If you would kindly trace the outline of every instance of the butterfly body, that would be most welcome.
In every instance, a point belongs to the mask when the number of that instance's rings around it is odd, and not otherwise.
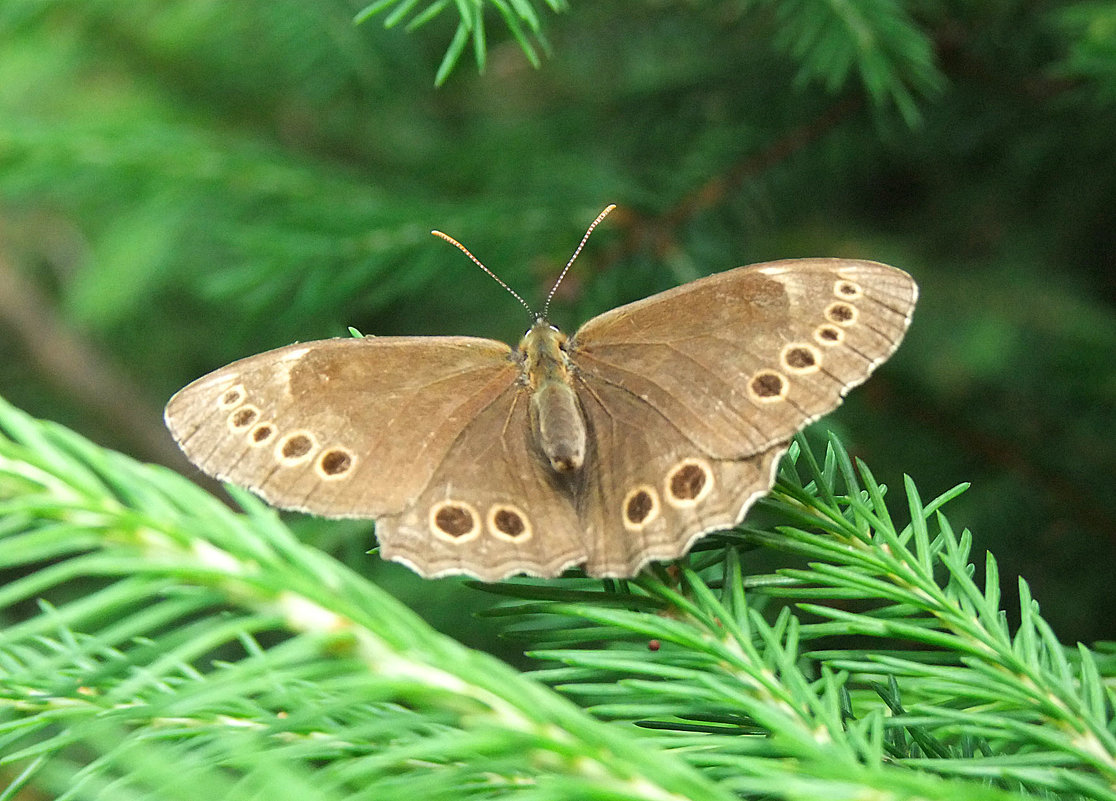
[[[531,423],[537,442],[555,470],[561,472],[580,469],[584,462],[587,435],[585,422],[574,387],[574,368],[566,351],[567,336],[540,317],[525,336],[519,348],[522,359],[524,384],[531,390]]]
[[[459,572],[494,581],[519,572],[551,577],[579,563],[593,576],[632,576],[649,561],[678,558],[703,534],[737,524],[753,501],[768,491],[787,441],[806,424],[832,409],[896,349],[909,323],[917,295],[915,283],[901,270],[872,262],[834,259],[802,259],[753,265],[706,277],[592,318],[570,338],[540,319],[516,349],[491,340],[462,337],[397,337],[327,340],[288,346],[233,363],[185,387],[167,404],[166,422],[187,456],[207,473],[251,489],[275,505],[326,516],[375,518],[382,553],[429,577]]]

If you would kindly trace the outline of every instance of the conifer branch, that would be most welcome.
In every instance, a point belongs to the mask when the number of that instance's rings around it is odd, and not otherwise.
[[[36,598],[42,611],[12,621],[0,642],[0,702],[3,760],[46,785],[77,748],[97,755],[76,773],[79,796],[96,797],[108,786],[160,787],[170,799],[202,783],[232,798],[240,787],[343,797],[356,782],[388,799],[425,787],[433,797],[459,797],[462,786],[497,795],[526,783],[541,797],[714,798],[740,794],[790,798],[872,793],[929,798],[1006,798],[1016,789],[1110,799],[1113,776],[1112,706],[1101,663],[1088,649],[1064,650],[1024,592],[1023,623],[1013,635],[1004,626],[994,562],[989,556],[983,590],[971,579],[970,535],[955,535],[941,509],[962,487],[924,504],[909,479],[905,495],[913,523],[897,528],[883,502],[887,492],[862,464],[857,472],[835,439],[821,465],[798,443],[766,508],[787,524],[729,532],[684,564],[627,581],[518,582],[488,588],[519,600],[504,608],[537,658],[559,664],[536,674],[585,706],[598,723],[505,667],[432,632],[413,614],[326,556],[295,541],[270,510],[241,492],[241,516],[168,471],[141,465],[0,405],[0,509],[4,522],[0,561],[17,575],[0,590],[0,607],[12,613]],[[762,577],[745,574],[745,550],[757,545],[807,557],[812,565]],[[834,636],[878,638],[881,648],[831,648]]]
[[[773,529],[746,528],[722,536],[725,548],[696,553],[676,577],[646,577],[573,601],[554,595],[548,606],[537,582],[531,582],[522,606],[508,605],[503,614],[521,613],[517,637],[546,645],[533,651],[535,658],[560,665],[536,673],[604,719],[629,721],[662,733],[663,743],[704,769],[717,738],[728,738],[720,755],[762,753],[768,760],[752,784],[746,762],[734,763],[732,787],[756,795],[770,788],[772,761],[797,774],[873,784],[860,773],[902,765],[929,774],[987,781],[1004,788],[1112,799],[1116,753],[1111,690],[1105,690],[1095,655],[1082,646],[1071,652],[1059,644],[1021,582],[1022,624],[1009,633],[1000,604],[995,560],[987,556],[983,589],[973,579],[970,533],[956,534],[941,509],[965,489],[962,485],[925,504],[909,478],[904,488],[912,523],[897,528],[884,502],[886,491],[860,463],[863,488],[845,451],[834,438],[821,465],[799,439],[774,493],[760,505],[788,523]],[[744,550],[758,546],[809,558],[809,568],[786,568],[771,576],[746,575]],[[833,647],[850,636],[869,638],[877,647]],[[702,731],[704,748],[694,756],[694,733]]]
[[[451,7],[458,12],[459,18],[454,34],[436,74],[435,84],[441,86],[453,71],[469,43],[472,42],[475,61],[479,72],[484,72],[487,62],[487,38],[484,17],[486,9],[490,8],[496,11],[530,63],[537,68],[541,65],[536,46],[546,52],[550,49],[543,32],[542,22],[533,0],[467,0],[451,3],[447,0],[435,0],[418,11],[419,0],[377,0],[360,11],[354,20],[359,24],[376,15],[384,14],[384,28],[391,28],[405,22],[407,30],[414,30],[429,23]],[[542,0],[551,11],[556,13],[568,10],[567,0]]]
[[[326,556],[297,542],[273,512],[243,492],[237,495],[247,514],[237,515],[169,470],[136,464],[55,425],[40,423],[0,403],[0,566],[16,573],[0,591],[0,607],[11,621],[0,643],[0,752],[5,763],[28,771],[44,786],[93,798],[110,785],[165,798],[196,797],[199,783],[222,797],[294,797],[341,798],[358,791],[385,797],[461,797],[465,787],[482,794],[532,785],[538,798],[730,798],[729,794],[680,761],[648,752],[637,738],[599,722],[485,654],[470,651],[433,631],[408,609]],[[94,756],[70,784],[52,784],[52,769],[82,753]],[[14,622],[17,611],[37,602],[41,611]]]

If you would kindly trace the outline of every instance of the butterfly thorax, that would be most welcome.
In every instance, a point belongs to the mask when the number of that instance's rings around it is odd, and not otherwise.
[[[531,392],[530,406],[532,426],[536,442],[548,459],[553,469],[559,472],[578,470],[584,462],[587,437],[585,420],[574,389],[574,371],[566,349],[567,335],[540,318],[525,335],[519,347],[525,381]]]

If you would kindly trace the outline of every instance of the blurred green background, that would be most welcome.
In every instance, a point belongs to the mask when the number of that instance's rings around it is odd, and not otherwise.
[[[826,422],[890,485],[908,472],[928,498],[961,481],[974,485],[949,511],[1000,563],[1006,590],[1012,575],[1024,575],[1063,642],[1114,637],[1116,408],[1116,4],[1109,2],[693,2],[461,3],[483,11],[484,40],[469,33],[455,71],[438,70],[461,22],[455,4],[436,3],[427,23],[411,32],[383,21],[410,21],[426,5],[387,3],[386,13],[354,25],[361,4],[338,1],[6,0],[0,6],[0,393],[37,416],[62,421],[107,446],[186,469],[161,424],[162,405],[179,386],[230,360],[291,342],[344,334],[348,324],[376,335],[458,333],[517,340],[530,320],[502,289],[428,231],[451,232],[528,299],[539,300],[595,215],[609,201],[621,206],[596,233],[557,299],[552,317],[568,331],[593,314],[692,278],[751,262],[798,256],[845,256],[887,261],[915,275],[923,296],[907,341],[892,361]],[[488,600],[454,581],[424,582],[362,553],[373,544],[370,524],[295,519],[301,534],[391,587],[436,624],[469,643],[488,637],[467,613]],[[501,4],[541,62],[535,69],[500,11]]]

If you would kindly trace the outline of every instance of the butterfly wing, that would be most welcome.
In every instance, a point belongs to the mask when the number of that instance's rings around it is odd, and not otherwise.
[[[579,471],[555,472],[536,442],[529,415],[530,391],[522,384],[511,387],[481,411],[462,431],[420,495],[399,514],[380,517],[376,522],[382,557],[402,562],[426,577],[462,572],[491,582],[519,573],[551,577],[579,563],[593,576],[632,576],[649,561],[673,559],[683,554],[700,534],[733,526],[752,502],[771,487],[772,475],[785,443],[744,459],[712,460],[694,447],[679,430],[649,411],[644,401],[619,387],[591,380],[577,385],[588,429],[587,459]]]
[[[292,345],[240,360],[198,379],[177,393],[166,406],[165,421],[186,456],[206,473],[252,490],[274,505],[331,517],[372,517],[398,513],[425,489],[457,438],[475,417],[516,383],[519,370],[506,343],[465,337],[387,337],[383,338],[341,338]]]
[[[475,418],[464,427],[429,480],[426,489],[398,514],[378,518],[377,527],[382,557],[402,562],[428,578],[461,572],[490,582],[518,573],[555,577],[569,566],[586,560],[588,537],[576,508],[571,478],[554,471],[536,444],[529,417],[530,389],[517,383],[476,413]]]
[[[738,524],[753,501],[769,490],[788,438],[810,422],[836,407],[849,389],[859,384],[896,349],[909,323],[918,290],[910,277],[895,268],[870,262],[827,259],[782,261],[739,268],[702,279],[590,319],[574,337],[570,350],[578,369],[577,392],[589,427],[589,454],[576,493],[578,512],[589,538],[586,570],[593,575],[631,575],[648,561],[677,558],[702,534]]]
[[[838,259],[800,259],[752,265],[713,275],[602,314],[586,323],[573,338],[570,351],[585,381],[619,387],[643,400],[648,414],[678,429],[703,454],[717,459],[747,457],[790,439],[800,428],[836,407],[848,390],[859,384],[896,349],[910,321],[917,295],[917,286],[905,272],[879,263]]]
[[[698,538],[708,532],[729,528],[741,521],[748,508],[770,488],[786,442],[738,459],[714,459],[695,445],[680,428],[648,406],[643,399],[621,387],[582,374],[578,393],[588,426],[590,446],[585,469],[581,471],[575,494],[579,518],[587,538],[585,572],[595,576],[633,576],[648,562],[676,559],[686,553]]]

